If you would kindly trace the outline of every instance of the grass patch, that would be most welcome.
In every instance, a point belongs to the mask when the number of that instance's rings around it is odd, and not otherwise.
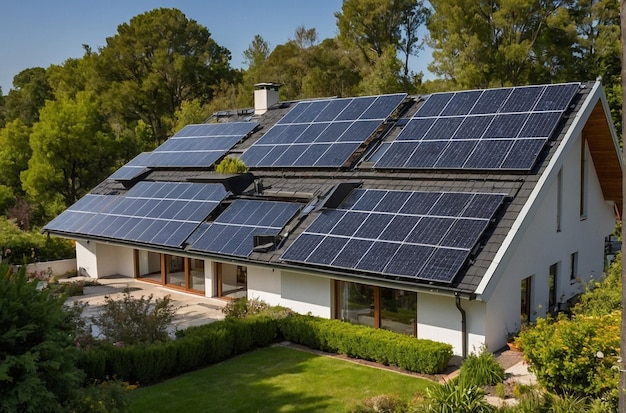
[[[170,412],[174,411],[197,412],[232,412],[236,411],[257,412],[331,412],[350,411],[367,398],[381,394],[394,395],[408,401],[418,394],[424,394],[426,388],[435,384],[427,380],[364,366],[337,359],[281,347],[269,347],[234,358],[222,363],[151,386],[134,390],[131,394],[130,412]]]

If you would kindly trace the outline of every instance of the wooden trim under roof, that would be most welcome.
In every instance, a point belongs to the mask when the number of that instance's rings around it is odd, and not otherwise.
[[[618,209],[620,216],[623,208],[622,201],[623,197],[622,188],[622,172],[620,158],[621,154],[617,150],[613,139],[612,130],[607,121],[607,115],[604,110],[601,100],[598,100],[583,129],[584,136],[587,141],[595,169],[597,173],[605,200],[614,201]]]

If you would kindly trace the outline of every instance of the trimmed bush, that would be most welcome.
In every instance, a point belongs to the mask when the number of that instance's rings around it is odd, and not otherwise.
[[[280,330],[285,339],[312,348],[328,352],[344,354],[351,357],[374,361],[387,365],[393,365],[409,371],[427,374],[435,374],[444,371],[452,355],[452,345],[407,336],[385,330],[376,330],[366,326],[349,324],[339,320],[328,320],[310,316],[298,315],[293,315],[280,320]]]
[[[267,346],[273,342],[277,333],[277,321],[269,317],[261,316],[242,319],[233,319],[191,328],[178,332],[178,340],[144,346],[140,345],[116,347],[108,343],[83,352],[79,365],[91,380],[105,380],[108,376],[132,383],[148,384],[157,382],[182,373],[217,363],[235,355],[249,351],[255,348]]]

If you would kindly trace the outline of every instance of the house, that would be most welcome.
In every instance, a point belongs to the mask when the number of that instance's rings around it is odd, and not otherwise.
[[[426,96],[391,95],[278,102],[278,84],[257,84],[255,110],[218,112],[209,123],[185,127],[152,152],[140,154],[48,224],[44,231],[76,240],[77,262],[80,272],[95,278],[119,274],[201,295],[218,298],[250,297],[305,313],[383,328],[452,344],[458,356],[486,344],[492,351],[505,346],[507,335],[518,330],[524,317],[531,320],[563,307],[593,278],[601,277],[605,263],[605,244],[622,209],[622,161],[607,102],[600,81],[439,93]],[[243,159],[250,172],[225,176],[214,172],[214,164],[227,155]]]

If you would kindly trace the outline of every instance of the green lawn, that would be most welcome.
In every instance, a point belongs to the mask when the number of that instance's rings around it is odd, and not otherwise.
[[[131,393],[131,412],[250,412],[348,412],[367,398],[380,394],[391,394],[410,401],[416,393],[423,393],[427,387],[433,385],[430,381],[361,365],[337,359],[281,347],[269,347],[240,356],[214,366],[180,376],[159,384],[135,390]]]

